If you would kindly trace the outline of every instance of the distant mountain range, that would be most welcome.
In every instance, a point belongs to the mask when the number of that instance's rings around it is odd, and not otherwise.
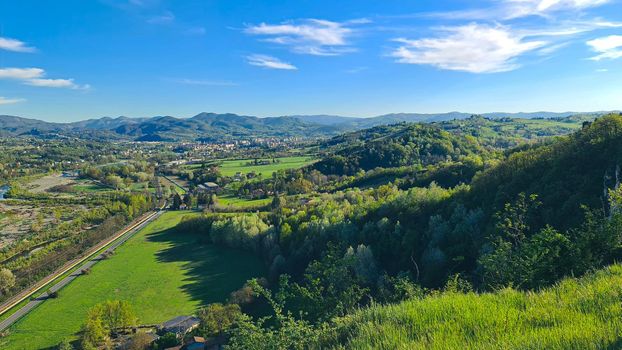
[[[376,126],[406,122],[437,122],[469,118],[473,113],[450,112],[433,114],[402,113],[390,114],[367,118],[326,115],[298,115],[263,118],[233,114],[202,113],[190,118],[177,118],[169,116],[158,116],[149,118],[107,117],[68,123],[56,123],[14,116],[0,115],[0,136],[72,137],[125,139],[142,141],[191,140],[217,141],[263,137],[295,137],[312,138],[333,136],[348,131],[359,130]],[[596,116],[610,113],[605,111],[584,113],[572,112],[559,113],[547,112],[521,113],[510,113],[498,112],[481,114],[489,118],[562,118],[574,115],[589,115]]]
[[[529,119],[540,118],[545,119],[560,118],[564,118],[575,115],[587,115],[598,116],[618,111],[578,112],[543,112],[521,112],[517,113],[497,112],[479,114],[458,112],[438,113],[423,114],[417,113],[396,113],[367,118],[335,116],[329,115],[314,115],[290,116],[306,122],[327,125],[344,127],[350,130],[367,128],[381,125],[385,125],[406,122],[439,122],[460,119],[465,119],[475,115],[480,115],[487,118],[514,118]]]

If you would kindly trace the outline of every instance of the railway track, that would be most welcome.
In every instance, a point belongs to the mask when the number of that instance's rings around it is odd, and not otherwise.
[[[153,211],[142,216],[113,236],[99,243],[93,247],[84,255],[67,263],[53,273],[38,282],[34,285],[18,294],[0,306],[0,316],[8,312],[27,299],[49,287],[49,290],[38,297],[31,300],[4,320],[0,322],[0,332],[8,328],[14,323],[48,298],[50,294],[56,292],[82,274],[83,271],[94,265],[97,261],[101,260],[106,252],[112,251],[129,239],[131,236],[160,215],[166,204],[158,210]],[[57,281],[57,279],[76,268],[74,272]]]

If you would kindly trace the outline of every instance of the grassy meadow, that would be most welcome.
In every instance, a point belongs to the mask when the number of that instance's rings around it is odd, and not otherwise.
[[[387,306],[373,306],[341,320],[338,329],[322,348],[351,349],[536,349],[622,349],[622,265],[614,265],[582,279],[567,279],[548,289],[538,292],[523,292],[507,289],[494,293],[478,294],[444,293]],[[346,340],[345,345],[337,345],[337,339]]]
[[[157,324],[179,315],[192,314],[203,304],[225,301],[229,293],[241,287],[246,280],[264,274],[263,265],[256,257],[244,252],[226,249],[202,243],[199,237],[191,233],[179,233],[171,230],[184,216],[198,214],[185,212],[166,212],[117,249],[112,257],[95,265],[90,274],[80,277],[60,291],[58,299],[50,299],[15,324],[10,330],[10,336],[0,339],[0,349],[39,349],[53,347],[67,336],[76,335],[85,319],[88,309],[101,301],[118,299],[130,302],[141,324]]]
[[[218,204],[223,207],[227,207],[230,206],[240,208],[251,208],[264,206],[271,203],[272,198],[255,199],[250,199],[240,198],[233,195],[227,195],[223,196],[218,196],[217,199]]]
[[[244,174],[254,172],[258,174],[261,173],[265,179],[265,177],[271,177],[273,173],[279,170],[292,169],[296,169],[312,163],[315,160],[311,157],[305,156],[294,156],[288,157],[275,158],[280,162],[263,165],[247,165],[247,163],[255,161],[254,159],[232,160],[225,160],[220,163],[219,168],[221,173],[225,176],[233,176],[238,172]],[[270,157],[269,159],[261,159],[272,161]]]

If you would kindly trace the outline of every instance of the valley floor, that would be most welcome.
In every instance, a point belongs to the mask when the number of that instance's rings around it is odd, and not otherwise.
[[[225,301],[229,293],[241,287],[247,279],[264,275],[263,264],[251,254],[201,243],[200,236],[190,233],[180,233],[170,230],[186,215],[199,215],[186,212],[167,212],[120,247],[112,257],[95,265],[89,274],[80,277],[60,291],[57,299],[50,299],[15,324],[10,330],[10,336],[0,339],[0,349],[43,349],[55,347],[64,337],[75,338],[90,308],[96,304],[108,300],[126,300],[131,304],[141,324],[158,324],[176,316],[192,314],[202,305]]]

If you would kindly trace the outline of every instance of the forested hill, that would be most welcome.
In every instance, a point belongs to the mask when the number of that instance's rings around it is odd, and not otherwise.
[[[306,216],[293,215],[284,219],[288,226],[288,235],[283,237],[281,248],[287,270],[296,273],[311,259],[322,255],[329,241],[355,247],[362,244],[372,250],[378,268],[393,274],[406,270],[414,274],[417,281],[428,286],[442,285],[449,275],[461,273],[479,288],[510,285],[529,288],[547,285],[570,273],[579,274],[622,257],[620,253],[622,235],[616,225],[622,224],[617,187],[622,156],[622,115],[610,115],[599,119],[571,135],[513,150],[500,160],[493,161],[469,183],[452,188],[443,188],[435,185],[425,188],[418,187],[402,190],[391,184],[364,191],[353,189],[325,197],[315,206],[307,207]],[[377,150],[394,149],[404,152],[410,161],[418,161],[418,147],[438,151],[424,153],[429,160],[477,152],[479,147],[432,126],[416,125],[400,131],[392,137],[378,139],[343,151],[348,157],[337,155],[332,159],[354,159],[359,166],[369,161],[393,161],[391,157],[376,159]],[[330,165],[325,159],[320,163],[319,169]]]
[[[405,124],[407,125],[385,126],[377,127],[344,136],[331,142],[345,142],[345,147],[315,164],[314,168],[326,174],[349,175],[355,174],[360,170],[368,170],[376,168],[390,168],[404,166],[424,166],[444,161],[457,160],[459,157],[484,152],[475,138],[454,135],[435,126],[423,124]]]
[[[516,198],[518,193],[536,194],[542,203],[541,220],[556,227],[567,228],[577,224],[582,218],[581,205],[607,210],[604,196],[607,194],[607,189],[617,187],[622,179],[621,167],[622,163],[622,118],[619,114],[600,118],[571,135],[546,144],[531,147],[522,151],[511,153],[506,160],[476,176],[471,185],[471,203],[482,204],[489,210],[501,210],[504,204]]]
[[[316,163],[313,168],[327,175],[348,176],[341,181],[333,184],[333,189],[343,189],[349,187],[369,187],[399,181],[402,188],[417,186],[426,186],[433,181],[444,187],[449,187],[470,182],[475,173],[485,168],[487,164],[503,158],[503,153],[517,146],[541,142],[550,137],[570,134],[582,128],[583,124],[593,120],[592,116],[584,115],[552,119],[518,119],[502,118],[492,119],[481,116],[472,116],[466,119],[422,124],[413,124],[403,123],[381,126],[343,134],[332,138],[321,144],[324,154],[321,161]]]
[[[546,119],[542,118],[523,119],[519,118],[491,118],[478,115],[474,115],[467,118],[436,122],[425,123],[432,125],[456,135],[475,137],[480,144],[498,148],[509,148],[529,140],[533,140],[545,137],[565,135],[580,129],[585,122],[589,122],[595,119],[595,115],[575,115],[567,117]],[[342,134],[334,137],[324,142],[324,146],[329,147],[343,148],[361,144],[396,132],[410,124],[402,122],[397,124],[383,125]]]

